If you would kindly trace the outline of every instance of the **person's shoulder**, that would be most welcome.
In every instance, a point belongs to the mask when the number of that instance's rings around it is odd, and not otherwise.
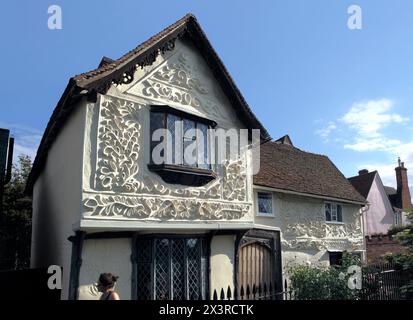
[[[111,295],[111,299],[114,300],[120,300],[119,294],[117,292],[113,291]]]

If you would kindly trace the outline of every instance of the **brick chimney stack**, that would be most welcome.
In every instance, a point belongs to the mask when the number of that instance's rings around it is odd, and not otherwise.
[[[408,183],[407,170],[404,165],[404,162],[401,162],[400,157],[398,160],[398,167],[395,168],[396,174],[397,188],[397,192],[399,203],[401,209],[405,209],[412,208],[411,197],[409,188]]]

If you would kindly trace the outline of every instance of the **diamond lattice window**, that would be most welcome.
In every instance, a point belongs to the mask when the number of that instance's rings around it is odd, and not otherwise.
[[[207,243],[206,239],[198,237],[179,238],[175,237],[159,237],[161,238],[141,239],[137,240],[137,298],[140,300],[148,300],[152,299],[161,300],[190,300],[205,299],[207,296],[207,276],[208,264]]]

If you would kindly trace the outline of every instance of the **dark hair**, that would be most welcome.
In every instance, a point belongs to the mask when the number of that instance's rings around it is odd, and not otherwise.
[[[100,274],[98,282],[99,282],[99,284],[107,288],[112,288],[119,277],[114,275],[111,273],[104,273]]]

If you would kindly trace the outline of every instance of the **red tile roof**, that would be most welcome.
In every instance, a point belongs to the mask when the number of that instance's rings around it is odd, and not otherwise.
[[[260,169],[259,173],[255,175],[253,180],[255,185],[268,187],[312,195],[322,196],[362,203],[366,202],[365,198],[359,194],[344,176],[331,161],[328,157],[303,151],[289,144],[277,142],[267,142],[261,146]]]

